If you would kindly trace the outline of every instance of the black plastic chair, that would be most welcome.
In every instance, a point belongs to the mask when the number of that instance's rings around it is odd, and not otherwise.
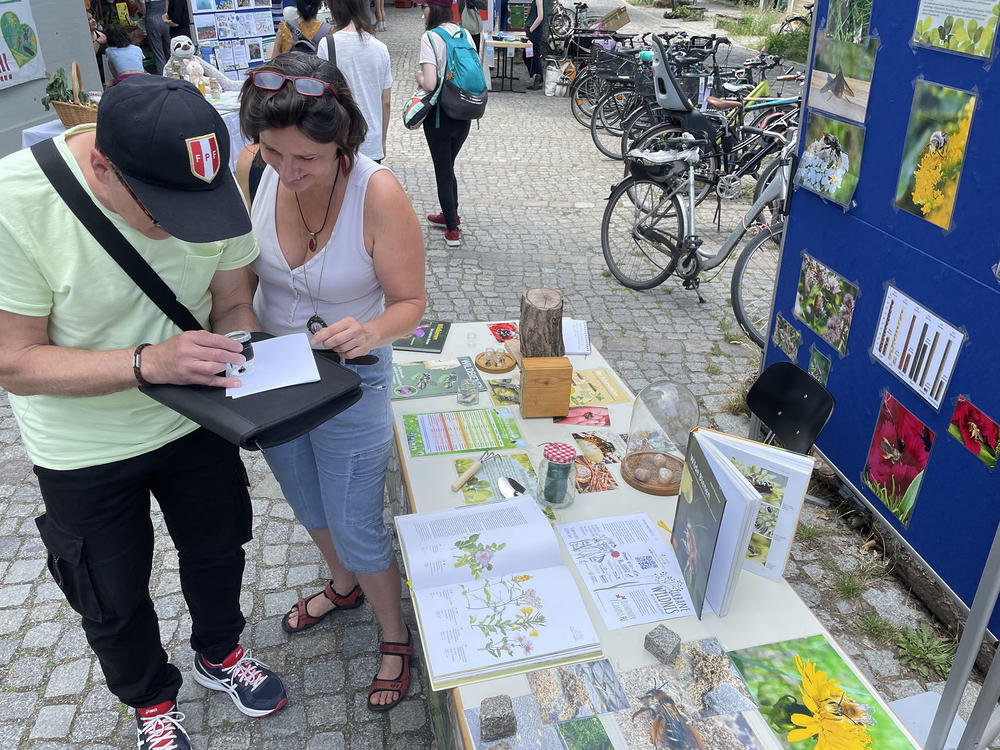
[[[746,402],[749,409],[771,432],[765,442],[770,443],[776,438],[784,448],[803,454],[808,452],[831,416],[836,402],[827,389],[804,370],[791,362],[779,361],[771,364],[760,374],[747,393]]]

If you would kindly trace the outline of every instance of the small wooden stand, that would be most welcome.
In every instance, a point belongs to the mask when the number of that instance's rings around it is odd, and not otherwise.
[[[497,366],[489,366],[485,365],[485,355],[481,352],[475,356],[474,361],[477,368],[485,372],[493,374],[500,374],[508,372],[514,369],[516,362],[515,358],[511,354],[507,353],[503,354],[501,364]]]
[[[525,418],[566,416],[569,410],[572,387],[572,365],[567,357],[522,357],[520,392],[521,414]]]
[[[676,495],[679,491],[681,475],[683,470],[683,462],[668,454],[655,451],[644,451],[627,454],[622,462],[621,469],[622,478],[631,486],[645,493],[655,495]]]

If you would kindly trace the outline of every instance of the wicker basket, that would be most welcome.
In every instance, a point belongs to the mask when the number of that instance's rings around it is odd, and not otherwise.
[[[97,108],[79,104],[79,93],[83,90],[81,74],[77,62],[73,60],[71,68],[72,87],[74,102],[50,101],[52,105],[64,126],[68,128],[85,123],[92,123],[97,121]]]

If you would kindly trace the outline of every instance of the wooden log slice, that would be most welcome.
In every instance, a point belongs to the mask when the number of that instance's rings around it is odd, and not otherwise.
[[[562,335],[562,324],[563,298],[559,291],[542,287],[528,288],[522,295],[519,330],[522,357],[559,357],[564,355],[564,345]]]

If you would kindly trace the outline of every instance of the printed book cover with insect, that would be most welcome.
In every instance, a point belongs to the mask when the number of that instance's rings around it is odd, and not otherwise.
[[[396,517],[400,548],[410,584],[432,689],[439,690],[506,674],[600,657],[601,645],[570,571],[561,562],[559,545],[551,525],[531,496],[520,496],[504,502]]]
[[[393,349],[401,351],[409,351],[439,354],[443,349],[451,324],[451,322],[422,320],[420,324],[408,335],[395,340],[392,345]]]
[[[470,357],[460,357],[455,359],[446,359],[404,363],[394,362],[392,366],[391,399],[398,400],[437,396],[458,393],[459,383],[464,379],[471,380],[480,392],[485,392],[487,388]]]

